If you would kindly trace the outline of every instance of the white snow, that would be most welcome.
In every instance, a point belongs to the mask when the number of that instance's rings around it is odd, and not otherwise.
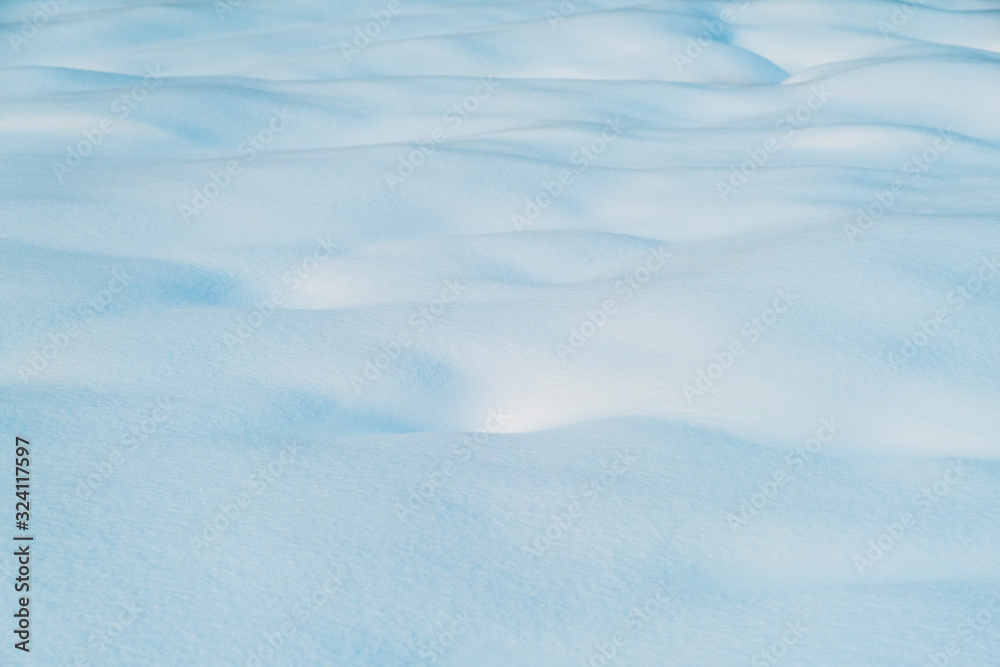
[[[451,2],[10,0],[0,10],[0,435],[33,443],[32,661],[48,665],[796,665],[992,665],[1000,662],[1000,264],[1000,1],[958,0],[949,3],[815,0]],[[16,560],[0,556],[4,610],[15,603]],[[1,664],[23,663],[9,630]]]

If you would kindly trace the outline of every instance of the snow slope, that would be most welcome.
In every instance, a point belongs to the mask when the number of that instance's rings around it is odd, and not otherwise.
[[[853,0],[429,2],[11,0],[0,9],[0,435],[33,442],[33,656],[4,645],[2,664],[103,665],[993,665],[1000,662],[1000,229],[1000,1],[902,4]],[[14,556],[0,556],[5,605],[13,605]]]

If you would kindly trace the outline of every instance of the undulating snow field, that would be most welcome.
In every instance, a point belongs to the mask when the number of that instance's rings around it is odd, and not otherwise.
[[[14,547],[0,555],[3,665],[668,666],[990,666],[1000,662],[1000,1],[892,2],[848,0],[625,1],[527,0],[517,2],[254,0],[9,0],[0,7],[0,427],[3,443],[2,519],[14,537],[14,436],[31,441],[31,654],[14,649]]]

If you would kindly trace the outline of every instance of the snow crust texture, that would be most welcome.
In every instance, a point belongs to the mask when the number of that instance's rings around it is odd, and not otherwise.
[[[44,665],[631,666],[692,665],[1000,665],[1000,176],[1000,1],[897,3],[853,0],[429,2],[10,0],[0,10],[0,436],[33,443],[32,661]],[[3,597],[13,605],[16,560],[0,555]],[[5,644],[3,665],[22,659]]]

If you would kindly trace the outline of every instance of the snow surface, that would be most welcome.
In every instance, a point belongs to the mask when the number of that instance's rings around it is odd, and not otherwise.
[[[429,2],[11,0],[0,6],[0,401],[0,435],[33,443],[32,656],[4,645],[2,664],[91,665],[1000,665],[1000,275],[995,264],[1000,243],[1000,1],[897,3],[851,0]],[[5,609],[13,605],[14,557],[0,557]]]

